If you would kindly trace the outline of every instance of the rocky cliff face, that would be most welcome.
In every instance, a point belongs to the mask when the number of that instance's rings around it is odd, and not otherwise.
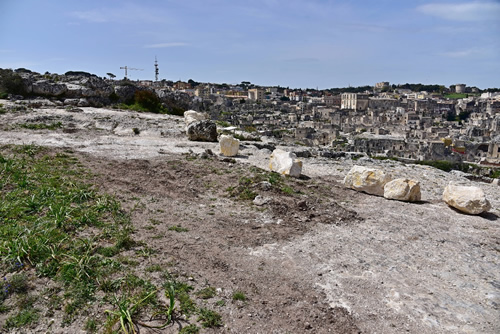
[[[109,105],[113,103],[126,103],[133,102],[135,91],[145,88],[138,87],[131,82],[125,81],[116,81],[108,80],[86,72],[67,72],[63,75],[47,73],[41,74],[23,69],[13,72],[9,70],[1,70],[10,75],[8,80],[12,80],[12,76],[22,80],[23,87],[22,91],[24,96],[47,98],[56,104],[100,107]],[[13,96],[14,100],[20,98],[20,96]],[[19,91],[14,94],[20,94]]]

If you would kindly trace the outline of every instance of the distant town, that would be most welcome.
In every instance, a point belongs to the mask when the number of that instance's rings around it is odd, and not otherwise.
[[[271,136],[287,143],[301,146],[328,147],[330,152],[362,152],[375,157],[400,158],[416,160],[438,160],[474,162],[489,165],[500,165],[500,89],[494,88],[483,90],[460,83],[447,87],[439,85],[376,83],[372,86],[320,89],[293,89],[277,86],[259,86],[247,81],[236,84],[201,83],[194,81],[144,80],[132,81],[127,79],[115,80],[116,76],[108,72],[108,78],[102,78],[83,72],[68,72],[64,75],[47,73],[43,75],[20,68],[14,72],[22,78],[31,95],[39,93],[45,97],[51,97],[58,105],[99,106],[113,104],[127,88],[154,91],[160,100],[171,108],[185,110],[192,109],[209,113],[222,129],[239,129],[244,131],[243,139],[256,140],[263,136]]]
[[[191,80],[187,82],[166,82],[140,81],[140,85],[153,86],[182,94],[187,94],[215,119],[228,126],[235,126],[250,132],[257,132],[261,135],[274,136],[286,142],[309,146],[329,146],[337,151],[364,152],[371,156],[396,157],[420,160],[438,160],[479,162],[485,164],[500,164],[500,92],[493,89],[481,93],[479,89],[462,83],[447,87],[436,85],[422,85],[418,84],[392,85],[388,82],[380,82],[372,86],[328,90],[292,89],[281,87],[260,87],[247,82],[236,85],[198,83]]]

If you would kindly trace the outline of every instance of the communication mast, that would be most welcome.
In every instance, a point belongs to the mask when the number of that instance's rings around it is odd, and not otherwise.
[[[155,81],[158,81],[159,71],[159,69],[157,59],[155,55],[155,66],[154,64],[155,70]]]

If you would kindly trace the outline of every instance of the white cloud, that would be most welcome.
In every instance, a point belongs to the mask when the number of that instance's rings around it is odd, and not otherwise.
[[[455,58],[473,58],[489,56],[492,53],[486,49],[482,48],[472,48],[468,49],[462,50],[449,51],[440,53],[439,55],[446,57]]]
[[[86,11],[72,12],[71,15],[79,19],[86,21],[94,22],[98,23],[102,23],[110,21],[110,17],[106,15],[105,14],[104,12],[96,10],[91,10],[93,11]]]
[[[135,22],[152,23],[165,22],[166,17],[162,16],[160,11],[150,8],[141,7],[137,5],[128,4],[124,6],[115,8],[103,8],[84,11],[77,11],[69,13],[69,15],[81,20],[95,23],[118,22],[118,23]]]
[[[495,20],[500,21],[500,2],[482,1],[475,1],[473,2],[468,2],[456,4],[446,3],[430,3],[417,7],[417,10],[425,14],[448,20],[459,21],[486,21]]]
[[[147,45],[143,47],[145,48],[164,48],[175,47],[186,46],[189,44],[182,42],[172,42],[168,43],[162,43]]]

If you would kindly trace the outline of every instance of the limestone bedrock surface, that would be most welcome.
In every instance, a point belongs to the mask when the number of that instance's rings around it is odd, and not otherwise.
[[[454,184],[450,182],[446,187],[443,194],[443,201],[449,205],[463,212],[476,215],[490,210],[491,206],[482,189],[474,186],[463,186]]]
[[[288,175],[294,177],[300,177],[302,170],[302,161],[297,160],[295,153],[285,151],[281,149],[275,149],[272,153],[270,157],[270,162],[269,166],[270,170],[271,170],[284,175]]]
[[[384,187],[392,178],[390,174],[388,174],[381,170],[355,165],[357,166],[353,166],[344,179],[344,185],[349,188],[359,191],[374,195],[384,196]]]
[[[391,181],[385,184],[384,189],[384,197],[389,199],[412,202],[416,202],[421,200],[421,196],[420,185],[419,181],[403,178],[399,178]]]

